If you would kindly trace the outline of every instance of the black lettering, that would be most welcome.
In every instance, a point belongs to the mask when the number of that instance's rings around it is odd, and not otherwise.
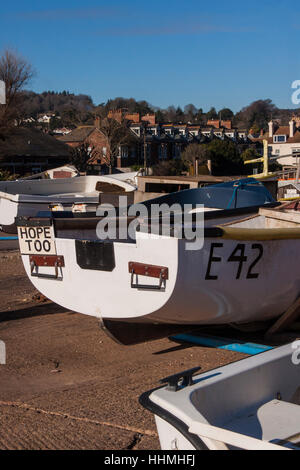
[[[240,279],[242,271],[243,265],[243,263],[247,262],[247,256],[245,256],[245,245],[243,244],[238,244],[231,256],[228,258],[228,262],[238,262],[239,264],[238,270],[237,272],[236,279]],[[240,255],[237,255],[237,254],[240,250]]]
[[[27,228],[20,227],[19,229],[19,233],[21,237],[21,239],[25,238],[23,237],[28,238],[27,232]]]
[[[44,231],[43,228],[39,227],[36,229],[37,238],[39,239],[41,234],[43,234]]]
[[[210,255],[207,270],[205,278],[207,280],[218,280],[218,276],[211,275],[211,267],[213,262],[221,262],[223,258],[219,257],[215,257],[214,254],[214,250],[217,248],[223,248],[224,244],[222,243],[213,243],[211,246]]]
[[[36,238],[36,233],[35,229],[31,227],[32,228],[29,228],[28,232],[28,236],[33,239]]]
[[[42,250],[42,243],[38,240],[37,239],[34,243],[34,247],[37,252],[41,252]]]
[[[259,277],[259,273],[253,273],[252,271],[261,259],[263,255],[264,251],[263,249],[263,245],[259,244],[253,244],[252,247],[253,250],[258,250],[259,252],[258,256],[254,261],[249,268],[247,275],[247,279],[258,279]]]
[[[44,240],[43,244],[43,248],[45,252],[50,252],[51,248],[51,245],[49,241],[48,240]]]
[[[25,240],[25,243],[29,244],[28,245],[28,250],[31,251],[31,248],[32,240]]]
[[[44,230],[44,234],[45,238],[47,238],[51,239],[50,227],[48,228],[49,227],[45,227]]]

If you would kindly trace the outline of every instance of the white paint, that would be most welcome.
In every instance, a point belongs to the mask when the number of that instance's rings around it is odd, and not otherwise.
[[[54,237],[54,232],[53,225],[49,227],[18,227],[18,231],[19,245],[21,254],[26,255],[56,255],[56,247]]]
[[[76,260],[75,239],[56,238],[57,254],[64,256],[63,281],[31,278],[37,289],[53,301],[71,310],[91,316],[121,320],[136,319],[151,323],[204,324],[244,323],[267,320],[280,316],[299,297],[300,281],[299,263],[297,253],[300,253],[300,239],[291,240],[283,239],[263,241],[253,239],[242,242],[234,239],[206,238],[203,249],[196,251],[186,251],[186,240],[153,235],[145,237],[142,232],[138,232],[136,243],[114,243],[116,268],[111,272],[84,270],[79,267]],[[131,261],[166,267],[170,270],[165,291],[140,290],[131,288],[131,276],[128,269],[128,265]],[[251,233],[252,228],[262,228],[267,234],[270,228],[263,228],[266,218],[262,216],[245,221],[244,227]],[[245,248],[243,265],[238,280],[239,261],[228,261],[231,257],[241,254],[234,252],[241,243]],[[259,254],[256,244],[263,248],[263,256],[250,273],[258,274],[258,278],[249,278],[249,273]],[[23,262],[30,279],[30,267],[28,256],[22,256]],[[155,284],[156,279],[142,277],[139,282],[146,284]],[[238,230],[244,226],[242,222],[235,225]],[[214,242],[222,245],[217,246],[212,249]],[[299,232],[298,225],[294,229]]]
[[[300,430],[299,367],[294,365],[291,360],[291,344],[288,345],[203,373],[195,377],[194,385],[181,389],[175,393],[164,388],[155,391],[149,396],[150,401],[178,419],[190,429],[190,433],[194,433],[200,436],[210,450],[226,449],[225,444],[248,449],[266,448],[298,434]],[[189,441],[181,435],[179,431],[166,423],[160,418],[156,417],[157,426],[162,450],[169,450],[171,442],[176,439],[179,444],[179,450],[187,450]],[[281,400],[275,398],[280,392]]]
[[[122,173],[124,174],[109,176],[86,176],[70,178],[34,180],[4,181],[0,181],[0,225],[9,225],[13,224],[16,216],[35,216],[39,211],[48,211],[50,205],[62,204],[62,206],[75,204],[87,204],[94,212],[99,204],[99,196],[100,192],[95,190],[98,182],[106,182],[111,184],[120,186],[126,192],[130,192],[136,189],[134,179],[137,173]]]

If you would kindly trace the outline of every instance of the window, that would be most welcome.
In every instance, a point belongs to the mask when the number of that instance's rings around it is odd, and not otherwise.
[[[132,130],[136,135],[140,136],[140,128],[132,128]]]
[[[121,149],[121,157],[124,158],[128,158],[128,147],[126,146],[122,146]]]
[[[281,143],[286,142],[286,135],[275,135],[273,141],[275,143]]]

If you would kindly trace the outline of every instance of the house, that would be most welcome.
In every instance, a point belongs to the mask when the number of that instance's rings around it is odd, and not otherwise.
[[[51,119],[55,117],[55,113],[50,112],[48,113],[39,114],[38,116],[38,119],[37,119],[39,123],[48,124],[50,124]],[[56,116],[57,119],[62,119],[58,116]]]
[[[262,142],[255,142],[249,138],[247,130],[240,130],[232,127],[231,121],[225,122],[227,127],[221,126],[222,121],[217,121],[218,127],[210,126],[203,127],[198,124],[178,124],[170,123],[154,124],[142,122],[131,122],[129,127],[132,133],[138,139],[139,145],[136,153],[137,159],[136,163],[148,166],[154,165],[160,161],[180,158],[181,154],[188,145],[194,143],[203,144],[211,142],[214,139],[229,140],[237,143],[242,151],[250,146],[254,146],[262,149]]]
[[[106,173],[111,163],[110,146],[109,141],[105,134],[101,131],[99,118],[97,118],[93,126],[82,126],[78,127],[67,134],[62,136],[58,136],[56,139],[74,149],[84,146],[87,146],[87,150],[90,152],[89,167],[88,171],[94,173]],[[113,167],[120,168],[127,168],[136,163],[136,158],[138,150],[138,139],[133,137],[132,133],[128,129],[129,141],[119,146],[119,151],[115,161],[112,162]]]
[[[66,135],[71,133],[72,131],[72,129],[64,127],[62,128],[58,128],[53,130],[52,133],[56,135]]]
[[[140,115],[140,113],[129,113],[127,109],[119,109],[115,110],[110,110],[107,117],[110,119],[114,119],[121,123],[124,119],[133,123],[137,124],[141,122],[145,122],[150,124],[151,125],[155,125],[156,121],[155,113],[151,114],[147,114],[143,116]]]
[[[286,167],[295,166],[297,163],[297,159],[300,154],[300,122],[299,118],[293,117],[287,126],[283,126],[272,120],[269,123],[269,132],[260,136],[257,140],[268,140],[269,157],[275,157],[279,164]]]
[[[232,121],[230,120],[226,120],[212,119],[207,121],[207,126],[211,126],[217,128],[221,128],[223,127],[227,129],[231,129],[232,127]]]
[[[70,155],[69,148],[63,143],[58,141],[53,137],[34,128],[23,127],[15,127],[10,130],[8,134],[4,136],[4,140],[0,139],[0,168],[22,176],[28,173],[32,174],[37,173],[61,166],[69,162]]]

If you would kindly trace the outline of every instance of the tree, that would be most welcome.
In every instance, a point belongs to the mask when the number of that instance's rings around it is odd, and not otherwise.
[[[86,172],[89,159],[92,157],[94,152],[95,152],[94,148],[91,149],[89,144],[83,144],[80,146],[72,149],[71,155],[70,158],[70,163],[75,166],[78,171],[81,172]]]
[[[234,114],[232,110],[228,108],[224,108],[219,111],[219,115],[221,120],[232,120],[234,116]]]
[[[106,137],[108,146],[106,154],[101,157],[105,162],[109,169],[109,173],[112,173],[112,169],[115,165],[116,158],[119,154],[119,150],[120,146],[125,145],[130,145],[135,138],[128,128],[129,123],[125,118],[120,122],[114,119],[106,118],[100,122],[100,130]]]
[[[267,125],[270,120],[278,111],[276,107],[269,98],[265,100],[258,100],[252,103],[248,106],[243,108],[235,117],[235,125],[249,129],[255,126],[258,130],[262,129],[266,130],[268,126]]]
[[[193,144],[188,145],[183,152],[182,151],[181,157],[184,162],[187,162],[194,165],[196,160],[199,160],[199,164],[206,163],[209,158],[209,152],[207,146],[208,145],[196,143],[191,143]]]
[[[240,153],[236,144],[230,141],[225,140],[215,139],[210,142],[207,146],[207,150],[209,155],[209,158],[212,162],[212,173],[217,176],[232,175],[239,175],[245,173],[245,170],[242,158],[241,159]]]
[[[162,110],[158,109],[155,113],[156,122],[159,123],[164,123],[165,121],[165,116]]]
[[[218,117],[216,110],[214,107],[211,107],[211,108],[207,114],[206,115],[207,120],[211,120],[219,118]]]
[[[174,159],[176,160],[171,160],[160,162],[155,165],[152,167],[152,171],[154,176],[179,176],[181,175],[188,170],[188,165],[187,167],[186,163],[179,159]]]
[[[22,99],[22,89],[29,84],[34,75],[33,69],[30,63],[25,60],[25,59],[9,50],[5,50],[0,59],[0,80],[4,81],[6,85],[6,104],[1,106],[0,107],[0,132],[2,129],[2,133],[6,129],[14,125],[19,118],[20,114]]]
[[[184,107],[185,121],[188,122],[194,122],[195,118],[195,117],[197,114],[197,109],[193,104],[189,104]]]
[[[250,147],[248,148],[242,152],[241,157],[244,161],[246,161],[256,159],[261,157],[261,156],[257,150],[257,149],[253,147]]]

